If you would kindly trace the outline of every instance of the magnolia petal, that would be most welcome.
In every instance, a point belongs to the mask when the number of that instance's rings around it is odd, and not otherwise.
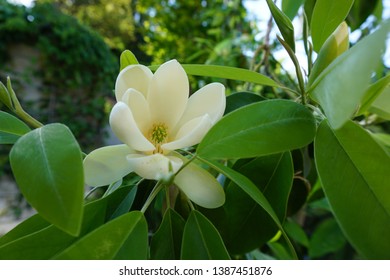
[[[152,121],[156,123],[164,123],[170,131],[175,127],[180,118],[181,118],[186,107],[189,94],[189,84],[187,75],[181,65],[175,60],[171,60],[161,65],[155,73],[151,81],[150,88],[147,99],[149,103]]]
[[[210,129],[212,127],[212,123],[208,115],[206,115],[193,119],[184,124],[177,133],[174,141],[161,145],[161,148],[165,151],[163,152],[171,151],[188,147],[198,144],[202,140],[205,135]]]
[[[130,87],[124,94],[121,101],[127,104],[131,111],[133,115],[135,121],[138,127],[144,135],[145,135],[152,126],[150,120],[150,116],[149,107],[147,102],[143,94],[136,90]]]
[[[188,102],[187,107],[182,118],[181,118],[179,126],[185,123],[194,118],[208,114],[213,124],[215,124],[223,115],[225,110],[226,104],[225,87],[220,83],[212,83],[203,87],[197,91],[189,98]]]
[[[110,125],[117,138],[127,145],[135,150],[145,152],[152,152],[155,148],[153,144],[149,142],[145,136],[142,133],[136,123],[132,113],[128,106],[124,103],[120,101],[115,104],[111,112],[110,117]]]
[[[223,205],[225,201],[225,194],[223,188],[213,176],[205,170],[193,163],[190,163],[177,174],[174,180],[174,182],[180,190],[184,192],[187,197],[192,201],[198,205],[205,208],[215,208],[219,207]]]
[[[116,81],[115,88],[115,94],[117,101],[121,101],[124,94],[129,88],[133,88],[138,91],[142,93],[146,98],[149,88],[150,82],[153,76],[153,74],[149,68],[143,65],[130,65],[123,69],[119,74]]]
[[[161,154],[157,153],[158,154],[148,155],[133,154],[127,156],[127,160],[130,165],[136,174],[146,179],[153,180],[167,180],[175,173],[179,170],[183,163],[183,161],[179,158],[171,156],[165,156]]]
[[[133,171],[130,165],[126,159],[126,155],[130,154],[135,152],[127,146],[128,145],[121,145],[109,146],[100,148],[93,151],[87,155],[83,162],[84,170],[85,183],[90,186],[94,186],[97,187],[107,185],[119,180],[129,173]]]

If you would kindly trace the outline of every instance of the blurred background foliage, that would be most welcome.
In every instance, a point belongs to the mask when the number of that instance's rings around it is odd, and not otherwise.
[[[36,0],[34,5],[30,8],[9,3],[5,0],[0,0],[0,80],[4,82],[7,76],[11,76],[17,94],[29,91],[29,81],[38,78],[41,82],[38,87],[40,98],[34,101],[22,100],[23,106],[39,120],[45,123],[60,122],[69,126],[85,153],[103,145],[107,117],[114,99],[113,88],[119,69],[119,54],[126,49],[131,50],[143,65],[159,64],[174,57],[182,63],[211,64],[248,68],[271,77],[290,88],[297,88],[296,81],[275,56],[282,48],[271,34],[274,27],[272,20],[261,30],[255,20],[249,16],[242,0],[163,0],[159,1],[145,0]],[[317,185],[312,150],[296,151],[293,155],[296,174],[288,203],[288,217],[285,229],[291,237],[301,258],[350,259],[359,257],[346,239],[335,221],[321,188]],[[383,8],[382,0],[356,0],[347,19],[352,30],[358,30],[357,41],[374,29],[380,22]],[[251,91],[259,98],[297,98],[282,90],[224,80],[218,80],[228,86],[228,93]],[[16,72],[12,63],[12,50],[20,43],[38,51],[38,55],[32,58],[32,64],[40,67],[25,68],[22,72]],[[283,258],[286,253],[283,246],[276,242],[269,242],[260,249],[254,251],[245,258]],[[316,0],[296,1],[284,0],[282,8],[290,18],[295,18],[303,24],[302,14],[295,4],[304,2],[305,11],[309,18]],[[8,170],[7,146],[2,145],[0,153],[0,175]],[[190,77],[193,90],[214,79]],[[389,69],[383,64],[374,79],[382,78]],[[378,126],[369,128],[390,130],[389,122],[383,122]],[[253,95],[245,92],[252,101]]]
[[[112,91],[118,69],[118,59],[121,52],[126,49],[130,49],[142,64],[159,64],[174,57],[182,63],[203,63],[227,65],[248,68],[249,63],[244,51],[253,48],[256,25],[247,19],[246,11],[241,0],[227,1],[189,1],[183,0],[175,1],[165,0],[157,2],[149,0],[141,1],[120,0],[116,1],[100,0],[36,0],[32,8],[9,3],[5,0],[0,0],[0,74],[3,82],[8,74],[14,81],[17,91],[29,90],[17,84],[20,74],[13,73],[13,66],[9,62],[11,49],[18,44],[24,44],[39,50],[39,55],[33,63],[39,65],[39,71],[24,71],[24,81],[37,76],[43,83],[39,91],[43,98],[28,110],[44,123],[57,121],[67,124],[73,132],[84,150],[88,151],[101,145],[105,125],[113,96]],[[191,77],[192,85],[197,88],[202,81]],[[233,87],[238,85],[230,81],[224,81]]]
[[[38,4],[31,9],[27,9],[22,6],[15,6],[0,0],[0,59],[2,74],[1,81],[5,80],[5,75],[9,75],[15,84],[16,92],[29,90],[28,86],[24,88],[17,82],[38,78],[41,84],[39,91],[40,98],[32,104],[26,104],[32,114],[45,123],[58,122],[66,123],[80,140],[81,145],[88,147],[101,144],[97,135],[102,135],[102,129],[106,121],[107,112],[104,111],[105,97],[111,95],[113,81],[117,72],[117,63],[116,58],[98,33],[83,25],[75,18],[63,13],[53,5],[48,3]],[[39,52],[37,57],[32,57],[32,64],[40,65],[31,69],[23,69],[23,77],[18,76],[12,71],[19,66],[9,64],[10,52],[17,45],[25,45],[31,47]]]

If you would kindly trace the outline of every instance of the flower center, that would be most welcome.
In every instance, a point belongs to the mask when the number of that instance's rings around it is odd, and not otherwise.
[[[165,124],[161,123],[157,123],[156,125],[155,123],[149,133],[149,138],[156,148],[154,152],[152,153],[163,153],[162,148],[161,150],[161,145],[167,142],[168,134],[168,128]]]

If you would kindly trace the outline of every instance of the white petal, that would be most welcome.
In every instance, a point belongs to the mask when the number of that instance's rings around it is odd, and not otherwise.
[[[117,101],[121,101],[122,97],[129,88],[133,88],[145,95],[146,98],[149,88],[150,84],[153,74],[149,68],[145,66],[141,65],[130,65],[123,69],[119,74],[116,81],[115,88],[115,94]]]
[[[136,174],[146,179],[153,180],[166,180],[170,178],[173,174],[177,172],[183,163],[181,159],[176,157],[166,156],[159,154],[147,155],[130,155],[126,158],[128,162]]]
[[[95,186],[95,187],[107,185],[119,180],[129,173],[133,171],[130,165],[126,159],[126,155],[130,154],[135,152],[126,145],[116,145],[114,146],[109,146],[97,149],[93,151],[87,155],[83,162],[84,170],[85,183],[90,186]]]
[[[117,102],[114,106],[111,112],[110,117],[110,125],[117,138],[127,145],[135,150],[139,151],[148,152],[152,152],[155,148],[153,144],[148,141],[146,137],[142,134],[135,121],[132,113],[128,106],[122,102]]]
[[[189,98],[188,102],[187,107],[181,120],[179,126],[185,123],[194,118],[208,114],[213,124],[214,124],[222,117],[225,110],[226,104],[225,87],[220,83],[212,83],[203,87],[197,91]]]
[[[150,106],[150,110],[153,122],[158,123],[163,123],[168,126],[168,130],[172,130],[176,125],[185,110],[189,94],[189,85],[188,78],[184,70],[176,60],[171,60],[161,65],[155,73],[152,79],[147,99]]]
[[[166,152],[184,148],[192,146],[198,144],[209,130],[212,126],[212,122],[207,114],[206,115],[193,119],[183,125],[180,129],[175,137],[174,141],[161,145],[161,148]]]
[[[177,174],[174,180],[174,182],[186,195],[189,199],[198,205],[205,208],[215,208],[219,207],[223,205],[225,201],[225,194],[223,188],[213,176],[205,170],[193,163],[190,163]]]
[[[127,104],[131,111],[133,115],[135,121],[138,127],[144,135],[145,135],[152,126],[150,120],[150,116],[149,107],[147,102],[143,94],[136,90],[132,88],[127,90],[123,96],[121,101]]]

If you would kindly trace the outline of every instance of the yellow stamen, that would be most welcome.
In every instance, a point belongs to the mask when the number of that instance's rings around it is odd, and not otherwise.
[[[152,153],[163,153],[162,148],[161,150],[161,145],[167,142],[168,134],[168,128],[165,124],[161,123],[156,123],[158,124],[154,124],[149,134],[149,138],[156,148],[154,152]]]

